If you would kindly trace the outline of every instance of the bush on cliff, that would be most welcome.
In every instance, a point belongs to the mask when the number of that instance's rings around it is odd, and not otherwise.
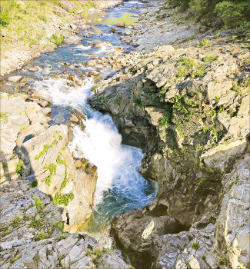
[[[219,27],[223,25],[227,28],[234,28],[240,26],[244,24],[249,23],[250,19],[250,2],[247,0],[226,0],[228,1],[222,0],[166,0],[166,4],[167,3],[175,7],[181,7],[182,11],[186,10],[185,14],[196,18],[197,21],[203,22],[206,26]]]

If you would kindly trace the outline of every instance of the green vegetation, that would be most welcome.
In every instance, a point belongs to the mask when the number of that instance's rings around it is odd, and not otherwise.
[[[8,165],[7,166],[7,162],[2,162],[2,165],[4,169],[6,169]]]
[[[225,28],[233,28],[244,25],[249,23],[250,17],[250,2],[247,0],[194,0],[166,0],[166,2],[174,6],[179,6],[184,12],[186,9],[185,15],[191,18],[195,18],[196,21],[201,21],[203,25],[216,28],[220,27],[224,25]]]
[[[204,62],[211,62],[219,60],[218,59],[218,57],[216,56],[208,56],[210,57],[206,57],[201,60]]]
[[[50,148],[54,146],[52,145],[54,145],[58,142],[56,139],[51,143],[53,144],[47,145],[49,144],[45,144],[42,151],[36,156],[35,155],[35,160],[37,160],[41,158],[45,153],[47,153]]]
[[[61,220],[57,225],[58,231],[61,233],[63,233],[63,223]]]
[[[108,248],[104,248],[101,250],[96,248],[93,250],[92,250],[88,248],[87,247],[87,252],[86,250],[87,255],[97,255],[95,256],[100,257],[107,252],[109,252],[113,253],[113,250]]]
[[[1,237],[4,237],[11,233],[11,230],[7,229],[7,230],[1,232]]]
[[[107,98],[102,95],[98,95],[96,99],[97,102],[102,105],[103,104],[107,103],[108,99],[107,101]]]
[[[206,74],[206,70],[205,66],[201,65],[200,64],[196,70],[192,72],[191,77],[194,78],[200,77],[200,78],[204,76]]]
[[[203,177],[203,179],[202,177],[199,181],[199,184],[203,184],[206,180],[207,179]]]
[[[10,0],[6,1],[1,1],[0,6],[0,25],[4,30],[5,35],[1,39],[2,51],[9,51],[11,47],[17,46],[16,43],[18,43],[19,47],[26,46],[32,47],[34,45],[44,49],[50,42],[55,44],[59,44],[63,41],[63,37],[64,29],[59,29],[58,26],[62,26],[68,23],[71,23],[73,19],[76,15],[85,18],[89,18],[89,9],[97,6],[98,5],[91,0],[86,1],[66,0],[53,0],[47,1],[43,0],[29,1],[19,1]],[[52,24],[56,26],[51,28],[59,31],[53,34],[49,31],[47,31],[48,26]]]
[[[92,91],[94,91],[98,89],[98,86],[96,85],[92,87],[91,90]]]
[[[57,160],[56,160],[58,164],[61,164],[65,166],[65,170],[64,179],[61,185],[60,190],[62,190],[66,186],[68,182],[67,173],[67,165],[65,160],[62,160],[60,155],[58,155]]]
[[[12,221],[12,225],[15,229],[17,227],[22,223],[22,219],[21,218],[17,216],[18,217],[15,217]]]
[[[54,44],[59,45],[63,42],[63,36],[61,33],[58,37],[56,34],[53,34],[50,39],[50,42],[51,40]]]
[[[48,169],[51,175],[56,175],[56,165],[52,163],[47,167],[44,167],[44,169]]]
[[[38,235],[34,237],[35,242],[36,241],[39,241],[45,239],[46,239],[50,236],[49,235],[47,232],[46,234],[44,230],[42,230]]]
[[[22,257],[22,254],[18,254],[14,256],[10,255],[10,263],[12,264]]]
[[[59,241],[63,239],[66,239],[68,237],[64,234],[62,234],[58,236],[54,239],[57,241]]]
[[[115,16],[111,17],[110,15],[108,18],[101,22],[102,24],[113,25],[114,25],[120,22],[124,22],[126,26],[127,25],[132,25],[137,23],[138,22],[138,18],[133,16],[135,15],[132,13],[124,13],[123,15],[119,17]]]
[[[195,242],[192,243],[192,247],[194,250],[198,250],[200,247],[199,243]]]
[[[0,118],[2,118],[6,121],[4,122],[8,122],[8,116],[5,114],[1,112],[0,113]]]
[[[40,228],[43,224],[44,219],[43,216],[39,215],[40,214],[35,214],[35,215],[32,219],[30,225],[30,227],[35,228]]]
[[[57,192],[54,197],[53,200],[54,205],[63,205],[68,206],[69,202],[73,200],[74,198],[74,194],[72,193],[66,194],[62,194]]]
[[[38,212],[42,211],[44,207],[42,201],[37,197],[33,197],[33,199],[35,203],[36,208]]]
[[[177,78],[182,77],[186,77],[190,74],[190,70],[194,68],[193,67],[197,64],[196,63],[194,60],[188,59],[184,57],[178,61],[182,64],[179,67],[178,65],[176,76]]]
[[[17,165],[16,172],[16,173],[20,174],[22,177],[23,171],[24,173],[23,161],[21,160],[20,159]]]
[[[227,266],[227,260],[224,258],[220,258],[219,260],[219,264],[222,265]]]
[[[209,40],[205,38],[206,39],[202,39],[202,40],[198,42],[197,46],[200,47],[207,47],[212,45],[212,42]]]
[[[114,99],[114,104],[118,105],[119,106],[120,106],[121,98],[119,95],[118,97],[116,97],[115,101]]]
[[[46,176],[45,183],[48,187],[49,185],[50,187],[51,181],[51,175],[47,177]]]
[[[39,181],[35,180],[34,181],[33,180],[31,184],[32,188],[34,188],[38,186],[38,182]]]

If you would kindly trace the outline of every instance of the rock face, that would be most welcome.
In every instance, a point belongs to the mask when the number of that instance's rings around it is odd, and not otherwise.
[[[23,178],[34,178],[37,182],[39,189],[53,198],[54,204],[63,208],[62,216],[64,223],[64,230],[68,232],[76,232],[81,230],[90,218],[92,212],[93,200],[97,177],[96,169],[92,169],[94,165],[88,164],[75,170],[74,160],[67,146],[69,141],[69,130],[66,125],[48,126],[50,118],[46,117],[47,111],[43,110],[36,102],[29,102],[25,101],[26,96],[14,96],[5,94],[1,94],[1,125],[2,129],[1,140],[1,182],[11,179],[16,179],[20,176]]]
[[[145,154],[140,171],[143,177],[158,180],[158,192],[156,200],[146,208],[143,215],[140,210],[123,215],[114,222],[114,233],[117,240],[127,252],[137,268],[196,268],[213,268],[227,266],[238,268],[246,266],[250,262],[247,258],[249,242],[246,235],[249,231],[244,226],[247,221],[248,209],[243,199],[249,191],[244,178],[249,170],[247,162],[247,155],[249,151],[249,71],[245,67],[250,54],[247,50],[232,44],[203,47],[194,47],[186,49],[175,49],[171,46],[163,46],[151,53],[143,53],[133,52],[122,60],[123,69],[111,78],[99,83],[97,93],[93,93],[89,100],[93,107],[111,114],[123,136],[123,141],[128,144],[142,148]],[[160,235],[154,227],[157,222],[154,218],[167,217],[175,219],[175,230],[166,232],[162,227]],[[145,225],[149,225],[151,239],[147,243],[141,239]],[[242,174],[242,182],[238,179],[232,180],[232,173]],[[138,256],[148,259],[147,263],[141,265]],[[138,230],[138,237],[131,231]],[[141,222],[147,215],[149,219]],[[228,52],[229,48],[236,52]],[[173,234],[181,230],[181,234]],[[175,242],[173,247],[169,241]]]
[[[11,268],[92,268],[115,268],[128,269],[129,267],[117,256],[110,250],[102,248],[96,240],[87,235],[81,234],[69,234],[63,233],[63,222],[61,216],[61,208],[54,206],[48,195],[41,192],[36,187],[32,188],[27,180],[17,180],[15,181],[6,181],[0,185],[0,192],[1,212],[0,227],[1,231],[0,248],[1,252],[0,259],[0,265],[2,269]],[[111,265],[114,267],[109,267],[105,265]]]

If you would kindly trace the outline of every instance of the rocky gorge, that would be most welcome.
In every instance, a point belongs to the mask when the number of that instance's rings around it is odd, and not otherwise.
[[[95,70],[84,75],[95,77],[96,83],[88,99],[91,106],[100,111],[111,115],[119,130],[124,144],[141,148],[144,154],[140,170],[143,178],[159,182],[156,198],[145,207],[128,211],[115,217],[112,222],[111,233],[115,241],[115,246],[127,255],[132,265],[127,265],[117,253],[105,247],[95,239],[85,234],[84,230],[92,214],[99,167],[71,150],[75,127],[85,128],[86,116],[74,109],[70,109],[70,120],[64,124],[50,125],[53,112],[52,97],[44,92],[27,90],[17,94],[1,93],[1,212],[1,268],[8,268],[142,268],[249,268],[249,91],[249,50],[245,44],[233,42],[231,33],[222,33],[220,37],[210,35],[198,40],[198,24],[187,27],[182,23],[177,24],[178,18],[173,10],[164,5],[163,0],[146,4],[146,10],[141,14],[137,25],[118,25],[110,31],[116,32],[125,27],[124,43],[135,45],[135,51],[121,55],[121,50],[116,50],[115,56],[99,57],[85,64],[89,66],[112,64],[115,71],[107,78]],[[76,87],[84,83],[79,76],[66,75],[68,85]],[[9,82],[15,85],[26,78],[14,76],[8,78]]]

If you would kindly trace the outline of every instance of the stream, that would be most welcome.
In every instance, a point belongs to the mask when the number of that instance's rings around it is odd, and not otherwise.
[[[78,125],[72,125],[74,137],[69,146],[76,157],[85,158],[98,167],[98,179],[95,194],[93,214],[86,231],[92,233],[105,231],[112,218],[125,211],[143,207],[155,199],[157,191],[157,182],[143,179],[138,171],[140,167],[143,156],[142,150],[122,144],[122,139],[111,117],[94,110],[88,104],[87,99],[95,82],[92,77],[86,77],[84,73],[98,70],[102,78],[114,73],[111,68],[96,65],[92,68],[86,67],[86,63],[96,57],[105,57],[114,53],[116,47],[122,47],[125,53],[131,51],[133,47],[120,41],[120,37],[126,33],[124,28],[119,29],[120,34],[112,33],[111,29],[120,20],[130,23],[135,23],[139,14],[143,9],[143,4],[138,1],[127,1],[115,8],[107,10],[104,18],[97,18],[96,22],[92,22],[91,27],[93,26],[100,31],[84,39],[84,32],[80,30],[79,36],[83,39],[81,45],[61,45],[53,52],[44,54],[31,62],[20,70],[14,72],[9,75],[19,75],[30,78],[30,84],[32,89],[50,94],[53,99],[51,120],[50,124],[69,124],[72,110],[88,116],[83,122],[85,126],[84,130]],[[82,86],[71,86],[67,78],[70,73],[84,82]],[[99,42],[105,43],[99,47],[94,47],[90,44]],[[29,72],[30,67],[38,67],[38,72]]]

